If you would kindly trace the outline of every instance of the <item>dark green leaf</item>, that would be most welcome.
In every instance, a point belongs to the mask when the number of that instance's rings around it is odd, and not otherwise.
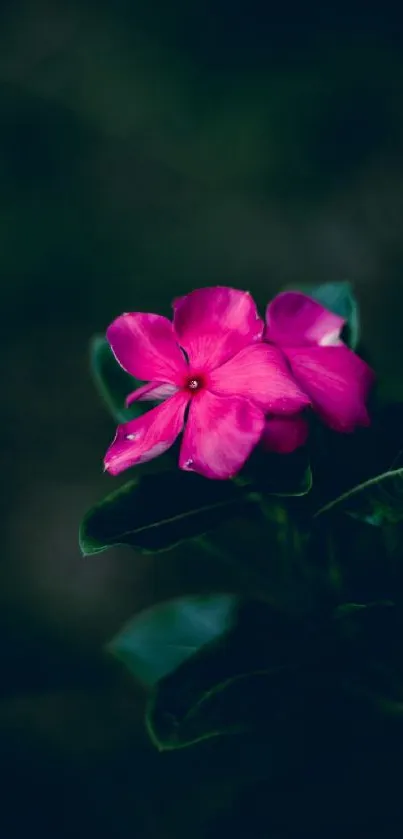
[[[261,449],[254,451],[241,474],[235,479],[238,484],[251,485],[265,495],[275,495],[284,497],[301,496],[306,495],[312,488],[312,475],[307,448],[304,447],[288,455],[263,452]]]
[[[153,686],[161,679],[169,674],[206,644],[218,638],[230,629],[233,623],[238,601],[234,595],[216,594],[204,597],[189,596],[160,604],[141,613],[133,618],[122,631],[118,633],[108,646],[109,651],[126,665],[130,672],[147,686]]]
[[[244,732],[269,731],[271,740],[277,737],[283,747],[284,728],[279,723],[283,720],[288,731],[290,715],[304,704],[303,696],[310,690],[310,676],[306,680],[302,674],[303,663],[311,654],[315,641],[309,624],[293,620],[257,601],[240,604],[235,625],[230,631],[202,649],[156,686],[147,710],[147,727],[154,744],[161,750],[182,748],[216,736]]]
[[[345,337],[346,343],[353,349],[357,348],[360,338],[360,331],[359,312],[358,305],[352,290],[351,284],[347,281],[331,282],[316,286],[305,285],[298,288],[299,290],[315,299],[328,309],[346,320]]]
[[[335,608],[334,617],[337,619],[342,619],[346,617],[348,618],[352,616],[358,615],[364,610],[373,608],[377,609],[382,608],[389,608],[394,606],[393,601],[377,601],[369,603],[362,603],[348,602],[342,604]]]
[[[335,511],[346,513],[353,517],[364,521],[371,525],[395,524],[403,520],[403,468],[398,468],[377,476],[349,490],[337,498],[331,501],[316,512],[315,517]]]
[[[212,481],[195,474],[178,470],[174,472],[165,472],[139,477],[121,487],[97,504],[85,515],[80,528],[79,539],[81,549],[84,555],[96,554],[114,545],[128,545],[142,552],[152,553],[168,549],[179,543],[203,534],[228,521],[253,509],[254,502],[248,498],[243,490],[230,481]]]
[[[100,394],[115,420],[119,423],[124,423],[142,414],[151,408],[150,402],[136,402],[128,408],[125,407],[125,400],[129,393],[135,390],[141,383],[125,372],[117,362],[107,341],[103,336],[93,336],[90,345],[90,357],[91,369],[95,383]]]
[[[265,720],[268,710],[268,696],[271,687],[272,700],[275,691],[272,674],[265,670],[238,675],[218,684],[203,694],[195,704],[181,717],[163,707],[158,691],[149,703],[146,716],[147,729],[154,745],[161,750],[173,750],[187,747],[214,737],[253,731]]]

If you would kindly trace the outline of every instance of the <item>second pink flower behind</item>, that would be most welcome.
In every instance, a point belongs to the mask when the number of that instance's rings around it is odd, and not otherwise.
[[[294,379],[310,399],[312,408],[327,426],[338,432],[351,432],[358,426],[367,426],[370,421],[366,405],[370,389],[374,381],[374,374],[370,367],[344,343],[341,336],[345,323],[344,319],[328,310],[317,301],[303,293],[290,291],[278,294],[267,306],[265,340],[281,349]],[[294,435],[300,439],[307,435],[307,423],[301,416],[293,427]],[[274,424],[272,429],[267,428],[266,437],[269,446],[276,448],[277,439]],[[289,443],[293,442],[290,434]]]

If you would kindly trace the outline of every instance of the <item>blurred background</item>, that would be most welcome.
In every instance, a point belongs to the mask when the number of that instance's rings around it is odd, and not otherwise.
[[[0,271],[2,296],[1,375],[2,549],[0,567],[0,758],[2,782],[0,836],[22,837],[32,825],[43,837],[215,837],[218,808],[225,814],[234,794],[223,781],[211,815],[208,804],[214,797],[206,780],[210,754],[157,755],[148,745],[142,727],[142,697],[101,653],[104,643],[134,611],[169,593],[196,588],[204,574],[186,557],[153,561],[122,550],[83,560],[77,548],[77,528],[83,512],[117,483],[102,473],[102,456],[115,430],[95,391],[88,370],[88,339],[123,311],[141,309],[169,314],[170,299],[195,287],[219,283],[250,289],[262,305],[284,285],[350,279],[362,304],[364,337],[386,392],[403,398],[401,309],[403,301],[403,29],[398,12],[389,3],[288,4],[213,2],[109,0],[2,0],[0,9]],[[249,824],[238,835],[265,837],[264,827]],[[189,808],[179,814],[178,800],[186,799]]]

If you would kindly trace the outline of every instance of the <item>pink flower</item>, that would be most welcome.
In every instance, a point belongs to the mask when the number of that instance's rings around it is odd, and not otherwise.
[[[105,456],[105,467],[112,475],[164,453],[184,430],[179,461],[180,468],[197,472],[207,477],[219,479],[229,478],[239,471],[260,439],[265,427],[265,413],[288,416],[302,410],[311,401],[293,380],[281,351],[262,341],[264,327],[250,294],[222,286],[197,290],[173,302],[173,322],[157,314],[134,313],[124,314],[116,319],[107,330],[107,338],[118,362],[129,373],[135,377],[150,382],[128,395],[127,404],[137,400],[161,400],[161,404],[140,417],[118,427],[116,436]]]
[[[282,292],[267,306],[265,340],[280,348],[288,363],[294,379],[309,397],[313,408],[328,426],[339,432],[352,432],[356,426],[366,426],[370,422],[366,406],[369,391],[374,381],[374,374],[367,364],[343,343],[340,336],[346,321],[324,308],[320,303],[300,292]],[[305,441],[307,433],[302,417],[296,417],[295,422],[288,419],[286,424],[279,420],[270,429],[270,422],[266,428],[262,440],[269,449],[273,444],[279,451],[279,438],[282,437],[283,451],[287,440],[292,444],[292,439]]]

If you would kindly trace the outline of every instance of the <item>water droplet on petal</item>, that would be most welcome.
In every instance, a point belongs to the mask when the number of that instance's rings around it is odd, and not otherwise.
[[[190,469],[193,465],[193,460],[191,459],[189,459],[185,461],[184,466],[185,469]]]
[[[129,441],[134,441],[139,438],[139,433],[131,433],[126,435],[125,434],[125,439]]]

